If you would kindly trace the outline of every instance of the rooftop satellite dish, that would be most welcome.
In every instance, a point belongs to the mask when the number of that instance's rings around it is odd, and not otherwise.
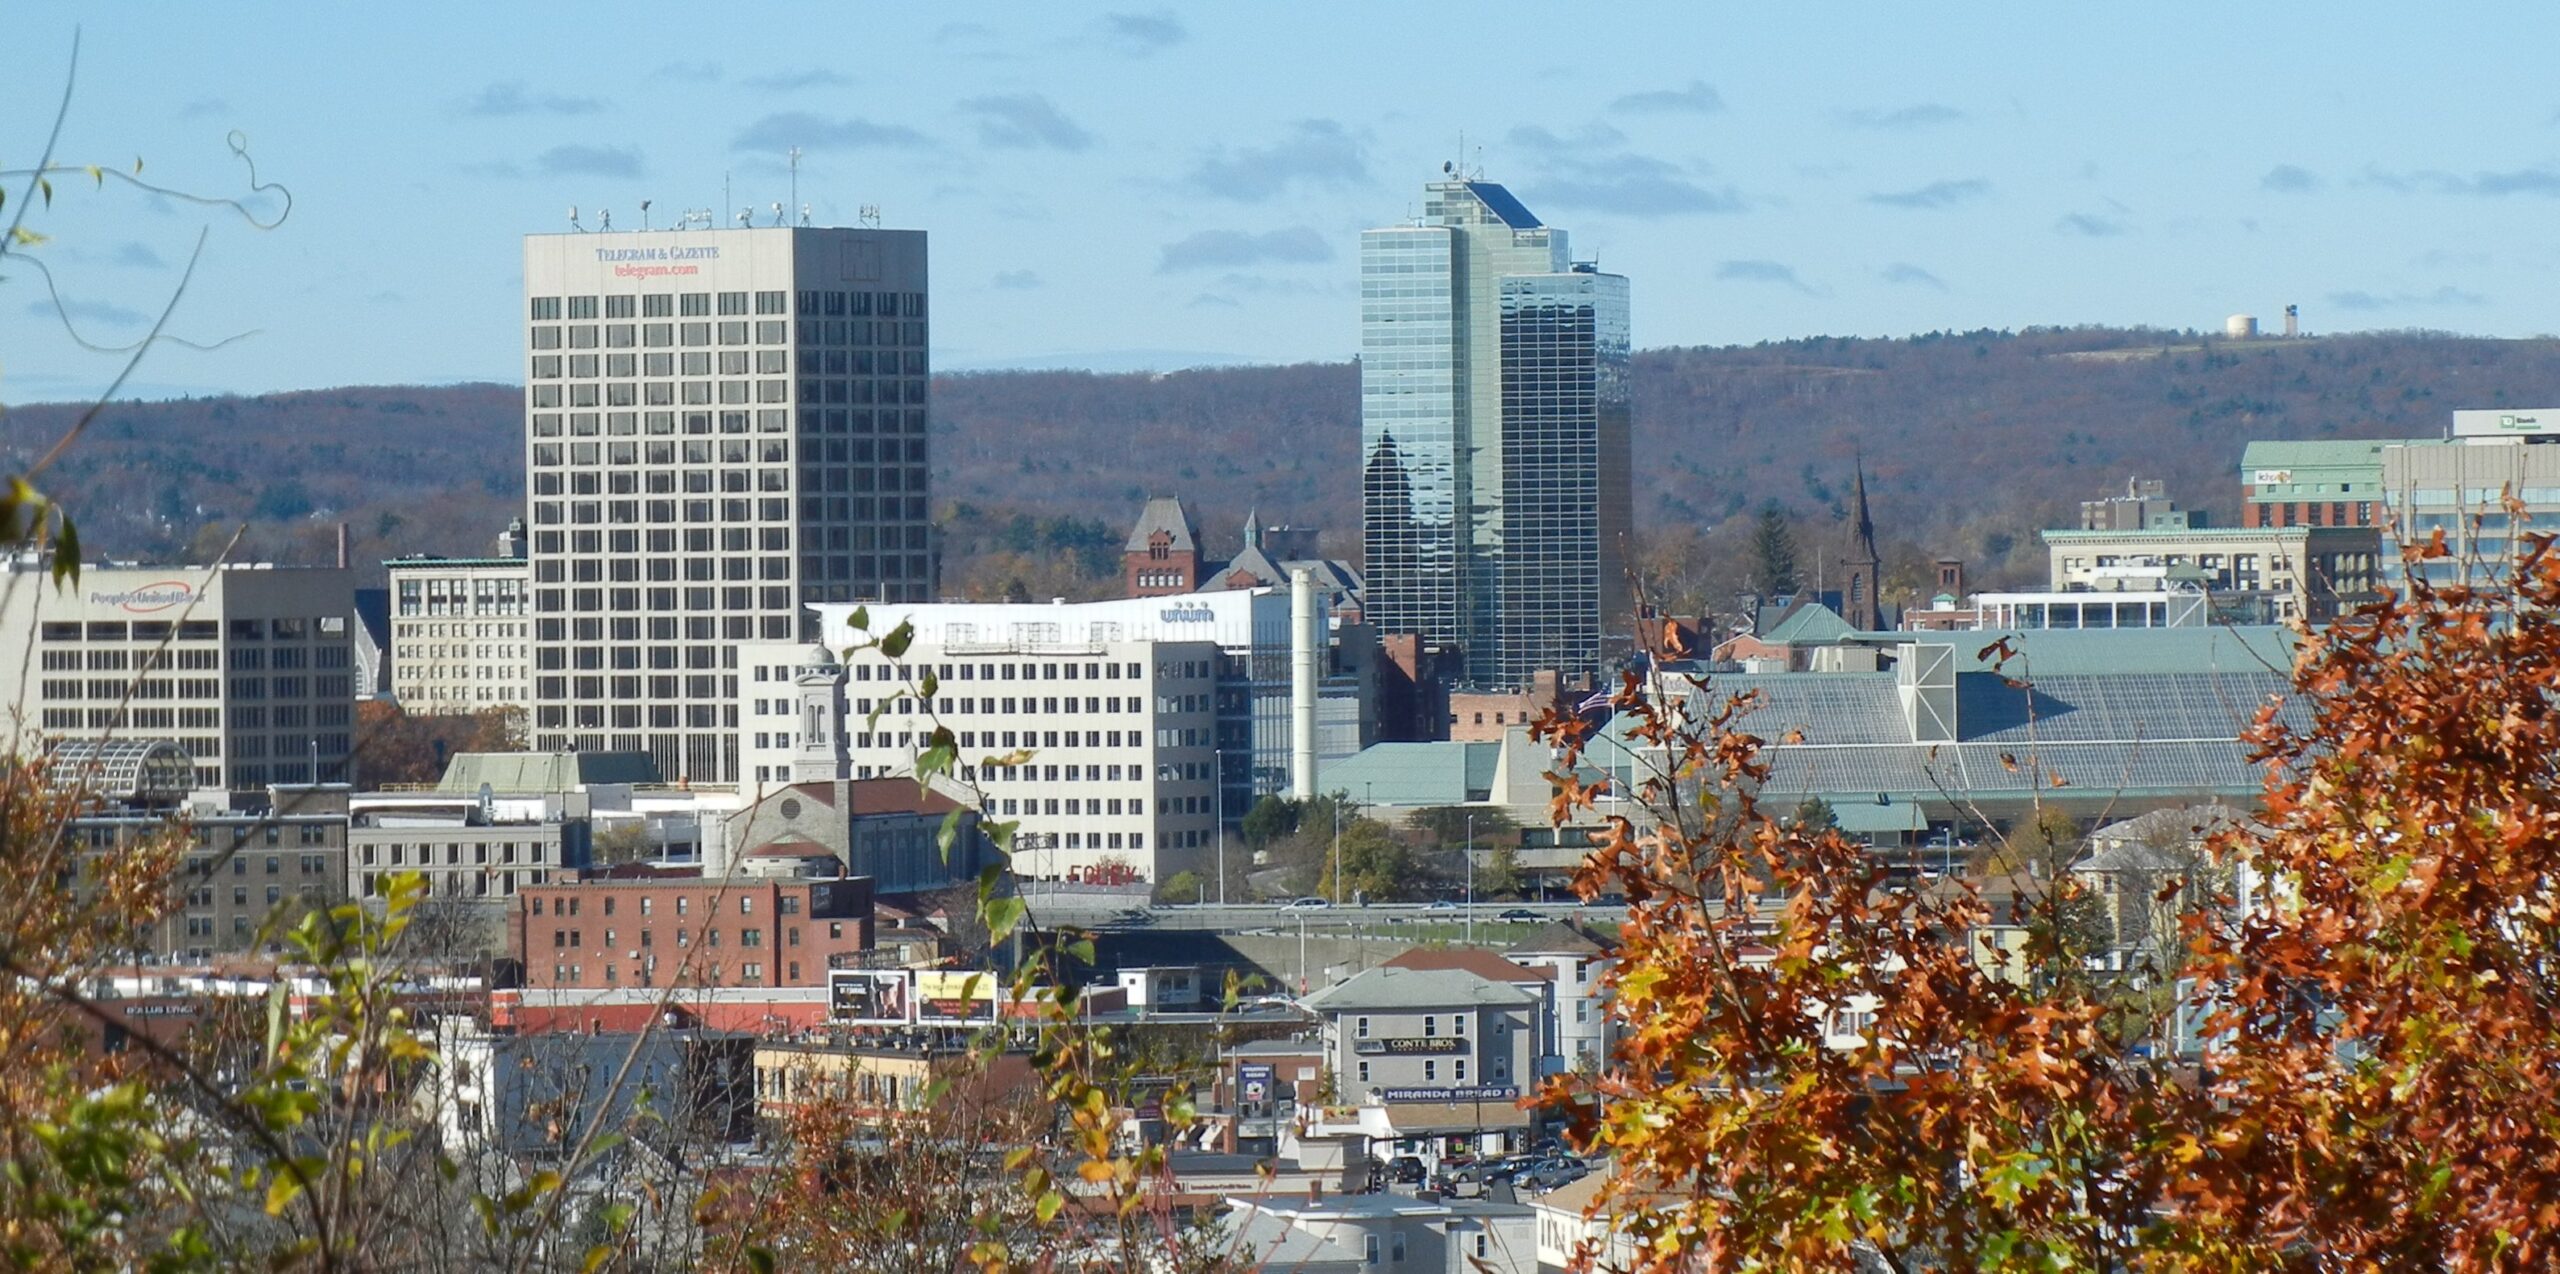
[[[1443,168],[1444,175],[1453,175],[1456,167],[1452,161],[1444,161]]]
[[[800,217],[799,224],[803,227],[810,226],[812,217],[812,210],[810,204],[802,203],[800,209]]]
[[[736,224],[742,228],[752,227],[752,207],[741,207],[738,212],[736,218]]]
[[[611,231],[611,214],[609,209],[602,209],[600,213],[600,231]]]
[[[583,231],[583,227],[579,224],[579,212],[577,206],[571,205],[568,209],[568,221],[572,228]]]
[[[642,200],[639,205],[643,221],[643,228],[645,232],[649,227],[649,213],[651,206],[651,200]]]
[[[780,226],[785,224],[786,208],[782,202],[776,201],[771,204],[770,208],[774,218],[773,225]]]

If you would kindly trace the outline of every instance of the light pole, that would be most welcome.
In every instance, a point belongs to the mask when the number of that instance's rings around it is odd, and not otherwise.
[[[1217,814],[1217,873],[1221,906],[1227,905],[1228,900],[1226,869],[1223,764],[1221,757],[1219,764],[1216,792]]]
[[[1465,931],[1467,944],[1472,945],[1475,936],[1473,923],[1474,891],[1473,880],[1474,868],[1472,826],[1474,814],[1470,813],[1465,818],[1465,846],[1464,850],[1466,870]]]
[[[1302,997],[1308,994],[1310,985],[1308,975],[1307,950],[1307,919],[1305,913],[1301,912],[1298,917],[1299,927],[1299,960],[1301,980],[1300,985],[1300,993]]]
[[[1332,855],[1333,861],[1333,901],[1339,904],[1342,900],[1341,877],[1341,823],[1343,794],[1338,793],[1332,798],[1333,822]]]

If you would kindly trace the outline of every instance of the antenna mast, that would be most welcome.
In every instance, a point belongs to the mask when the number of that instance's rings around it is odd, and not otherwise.
[[[790,204],[796,207],[800,203],[797,193],[797,171],[802,152],[799,146],[790,147],[787,153],[790,172]]]

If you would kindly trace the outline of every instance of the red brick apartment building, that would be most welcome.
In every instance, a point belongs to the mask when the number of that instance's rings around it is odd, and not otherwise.
[[[678,985],[710,987],[824,987],[830,967],[851,967],[874,944],[873,880],[867,876],[827,879],[656,877],[596,879],[522,887],[517,895],[516,944],[528,989],[598,989]]]

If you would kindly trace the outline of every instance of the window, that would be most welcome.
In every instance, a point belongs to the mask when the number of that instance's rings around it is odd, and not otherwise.
[[[1370,1082],[1370,1064],[1364,1060],[1357,1064],[1357,1080],[1363,1084]]]
[[[1355,1020],[1356,1037],[1364,1039],[1370,1037],[1370,1018],[1363,1016]]]

